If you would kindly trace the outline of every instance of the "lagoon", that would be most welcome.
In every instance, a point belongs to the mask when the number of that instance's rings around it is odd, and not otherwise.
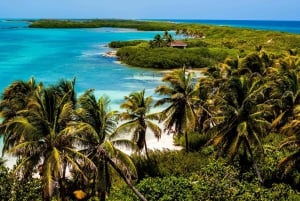
[[[0,80],[1,78],[0,89],[1,93],[13,80],[28,80],[32,75],[38,81],[42,82],[47,85],[55,83],[60,79],[72,79],[76,76],[76,90],[79,94],[88,89],[95,89],[97,95],[107,94],[112,100],[114,107],[122,101],[123,97],[133,91],[146,89],[149,95],[153,93],[152,91],[161,80],[156,78],[161,74],[152,70],[128,67],[117,62],[115,58],[111,58],[103,57],[102,54],[110,50],[107,45],[110,41],[115,40],[151,39],[157,32],[144,32],[127,29],[113,29],[109,28],[89,29],[30,29],[23,26],[15,27],[15,22],[3,21],[0,24]]]
[[[129,67],[118,63],[115,58],[102,57],[102,54],[110,50],[106,45],[111,41],[115,40],[152,39],[154,35],[161,32],[143,32],[130,29],[114,29],[110,28],[88,29],[33,29],[27,28],[27,23],[14,21],[0,20],[0,94],[10,84],[16,80],[23,80],[27,81],[33,76],[37,82],[43,82],[45,85],[54,84],[61,79],[72,79],[76,76],[76,91],[79,95],[88,89],[94,89],[97,97],[104,95],[110,96],[111,102],[111,109],[118,109],[125,96],[129,95],[131,92],[146,89],[146,96],[154,95],[154,89],[159,84],[162,74],[158,71]],[[0,150],[2,150],[2,141],[0,138]]]

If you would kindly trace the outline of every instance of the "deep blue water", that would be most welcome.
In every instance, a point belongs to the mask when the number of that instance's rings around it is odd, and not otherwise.
[[[226,26],[239,27],[256,29],[263,30],[269,30],[285,32],[296,33],[300,33],[300,21],[276,21],[256,20],[184,20],[168,19],[164,19],[160,21],[168,21],[177,23],[181,23],[202,24],[215,25],[222,26]]]
[[[96,96],[106,95],[110,97],[113,109],[119,109],[119,104],[123,101],[125,96],[134,91],[146,89],[146,95],[154,95],[154,90],[156,86],[160,84],[161,73],[158,71],[129,67],[120,64],[113,58],[107,58],[100,55],[110,50],[106,45],[111,41],[115,40],[152,39],[158,31],[150,32],[146,32],[129,29],[95,28],[97,29],[31,29],[27,27],[28,23],[24,21],[15,21],[0,19],[0,94],[11,83],[16,80],[28,80],[33,76],[38,82],[42,82],[46,85],[55,83],[60,79],[71,79],[76,77],[76,90],[78,94],[82,93],[88,89],[95,89]],[[267,30],[272,30],[296,33],[300,33],[300,22],[288,21],[250,21],[216,20],[164,20],[179,23],[199,23],[226,26],[244,27]],[[0,139],[0,151],[2,141]]]

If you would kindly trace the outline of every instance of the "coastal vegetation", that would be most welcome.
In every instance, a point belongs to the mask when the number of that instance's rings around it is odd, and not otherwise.
[[[150,68],[168,69],[181,67],[183,66],[195,68],[201,68],[209,66],[214,66],[223,61],[228,55],[232,57],[244,56],[254,51],[258,51],[262,48],[274,57],[280,57],[287,50],[297,49],[300,45],[300,35],[281,32],[257,30],[242,28],[196,24],[190,24],[176,23],[161,21],[124,20],[112,19],[103,20],[102,18],[97,20],[42,20],[32,21],[29,27],[36,28],[98,28],[102,27],[131,28],[146,31],[156,31],[160,32],[153,36],[153,40],[147,41],[113,41],[108,45],[113,48],[118,48],[117,55],[122,62],[129,65],[134,66]],[[172,40],[181,40],[187,44],[187,48],[183,49],[171,48],[167,44]],[[166,32],[172,37],[166,37]]]
[[[136,41],[111,43],[118,51],[119,58],[126,63],[140,59],[140,63],[132,63],[138,66],[144,62],[146,67],[169,68],[180,67],[165,73],[160,84],[155,90],[158,95],[158,101],[146,96],[144,89],[128,94],[120,106],[123,111],[109,110],[109,97],[96,97],[93,90],[87,90],[78,97],[75,88],[76,80],[60,80],[56,84],[48,86],[37,82],[33,77],[28,81],[14,81],[2,93],[0,104],[1,124],[1,136],[4,142],[3,153],[17,158],[15,166],[11,169],[6,168],[4,159],[0,159],[0,198],[6,200],[81,200],[115,201],[120,200],[166,201],[225,200],[300,200],[299,148],[300,102],[300,59],[297,49],[300,43],[300,36],[291,34],[199,25],[186,25],[137,21],[107,20],[111,27],[117,27],[136,28],[144,26],[149,29],[175,30],[187,38],[183,40],[189,45],[186,49],[169,48],[168,44],[175,38],[166,35],[155,35],[152,41]],[[183,150],[148,150],[146,136],[150,129],[158,139],[164,134],[173,135],[173,142]],[[32,27],[47,27],[56,26],[61,28],[67,25],[71,28],[85,26],[86,21],[48,21],[34,21]],[[188,69],[192,66],[201,67],[203,76],[198,77]],[[151,109],[160,106],[162,110],[155,113],[150,113]],[[130,149],[131,155],[125,153],[122,148]],[[173,56],[179,62],[171,65]],[[163,126],[163,130],[157,126],[158,122]],[[158,58],[162,60],[153,65]],[[93,26],[98,27],[97,20]],[[139,57],[133,56],[141,52]]]
[[[234,57],[238,56],[244,56],[254,51],[259,51],[263,49],[269,52],[274,57],[279,57],[288,49],[296,49],[299,47],[294,44],[300,44],[300,40],[299,35],[280,33],[252,30],[243,29],[233,28],[224,28],[228,29],[225,34],[223,30],[213,30],[216,32],[210,32],[216,27],[208,27],[211,29],[205,29],[199,25],[200,27],[190,25],[190,27],[177,27],[175,34],[179,35],[178,39],[166,30],[163,35],[157,34],[154,36],[153,40],[147,41],[112,41],[108,46],[112,48],[117,48],[117,55],[120,61],[129,65],[149,68],[170,69],[185,66],[192,68],[201,68],[209,66],[214,66],[221,62],[228,56]],[[187,44],[184,48],[177,48],[171,45],[175,41]],[[202,32],[202,29],[207,31]]]
[[[25,199],[44,200],[181,200],[296,200],[300,198],[299,187],[299,131],[299,57],[296,51],[287,51],[285,55],[274,58],[268,52],[261,50],[236,59],[227,58],[219,66],[205,68],[204,76],[198,77],[183,67],[169,72],[163,76],[161,85],[156,88],[155,92],[163,96],[153,103],[152,97],[146,97],[143,90],[129,94],[121,105],[123,112],[109,110],[109,99],[101,96],[98,101],[90,89],[77,98],[75,90],[75,80],[67,81],[63,80],[54,85],[48,86],[36,82],[33,78],[28,81],[14,81],[3,93],[0,105],[2,121],[1,131],[4,142],[4,153],[17,157],[17,163],[11,171],[4,166],[5,161],[1,161],[1,196],[17,200],[16,195],[22,195]],[[161,131],[152,120],[163,123],[165,132],[173,135],[175,143],[183,148],[179,151],[171,150],[157,151],[147,150],[146,131],[150,128],[159,139]],[[150,108],[167,104],[165,108],[153,114],[149,113]],[[132,154],[128,155],[121,151],[121,147],[131,148]],[[26,195],[24,188],[16,188],[20,184],[30,187]]]
[[[105,19],[83,20],[46,20],[42,19],[44,20],[37,20],[31,21],[31,23],[28,27],[35,28],[95,28],[106,27],[127,28],[131,28],[139,30],[147,31],[158,30],[173,30],[176,25],[173,23],[167,23],[144,21],[133,20],[111,19]]]

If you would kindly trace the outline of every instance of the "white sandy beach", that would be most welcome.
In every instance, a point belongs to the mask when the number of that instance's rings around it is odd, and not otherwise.
[[[167,134],[167,132],[162,132],[161,138],[159,139],[155,138],[154,134],[151,131],[147,130],[146,137],[147,141],[146,141],[148,149],[151,150],[162,150],[160,151],[167,150],[180,150],[183,148],[179,146],[175,146],[173,143],[173,135],[171,134]],[[10,168],[13,168],[14,164],[15,166],[16,158],[13,157],[6,154],[3,158],[6,160],[5,165]],[[128,154],[132,154],[132,150],[129,150],[125,148],[119,148],[123,151]],[[158,125],[162,128],[164,126],[161,124]]]

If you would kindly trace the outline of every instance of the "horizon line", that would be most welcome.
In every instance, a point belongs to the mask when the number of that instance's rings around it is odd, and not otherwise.
[[[156,20],[161,21],[159,20],[168,21],[173,21],[171,20],[180,21],[178,20],[185,21],[232,21],[282,21],[299,22],[300,20],[300,19],[216,19],[210,18],[212,19],[198,18],[199,19],[195,18],[108,18],[110,17],[104,18],[106,17],[101,18],[97,17],[92,18],[82,17],[84,18],[59,17],[32,17],[34,18],[26,17],[0,17],[1,20],[41,20],[45,19],[61,20],[95,20],[99,19],[112,20]]]

